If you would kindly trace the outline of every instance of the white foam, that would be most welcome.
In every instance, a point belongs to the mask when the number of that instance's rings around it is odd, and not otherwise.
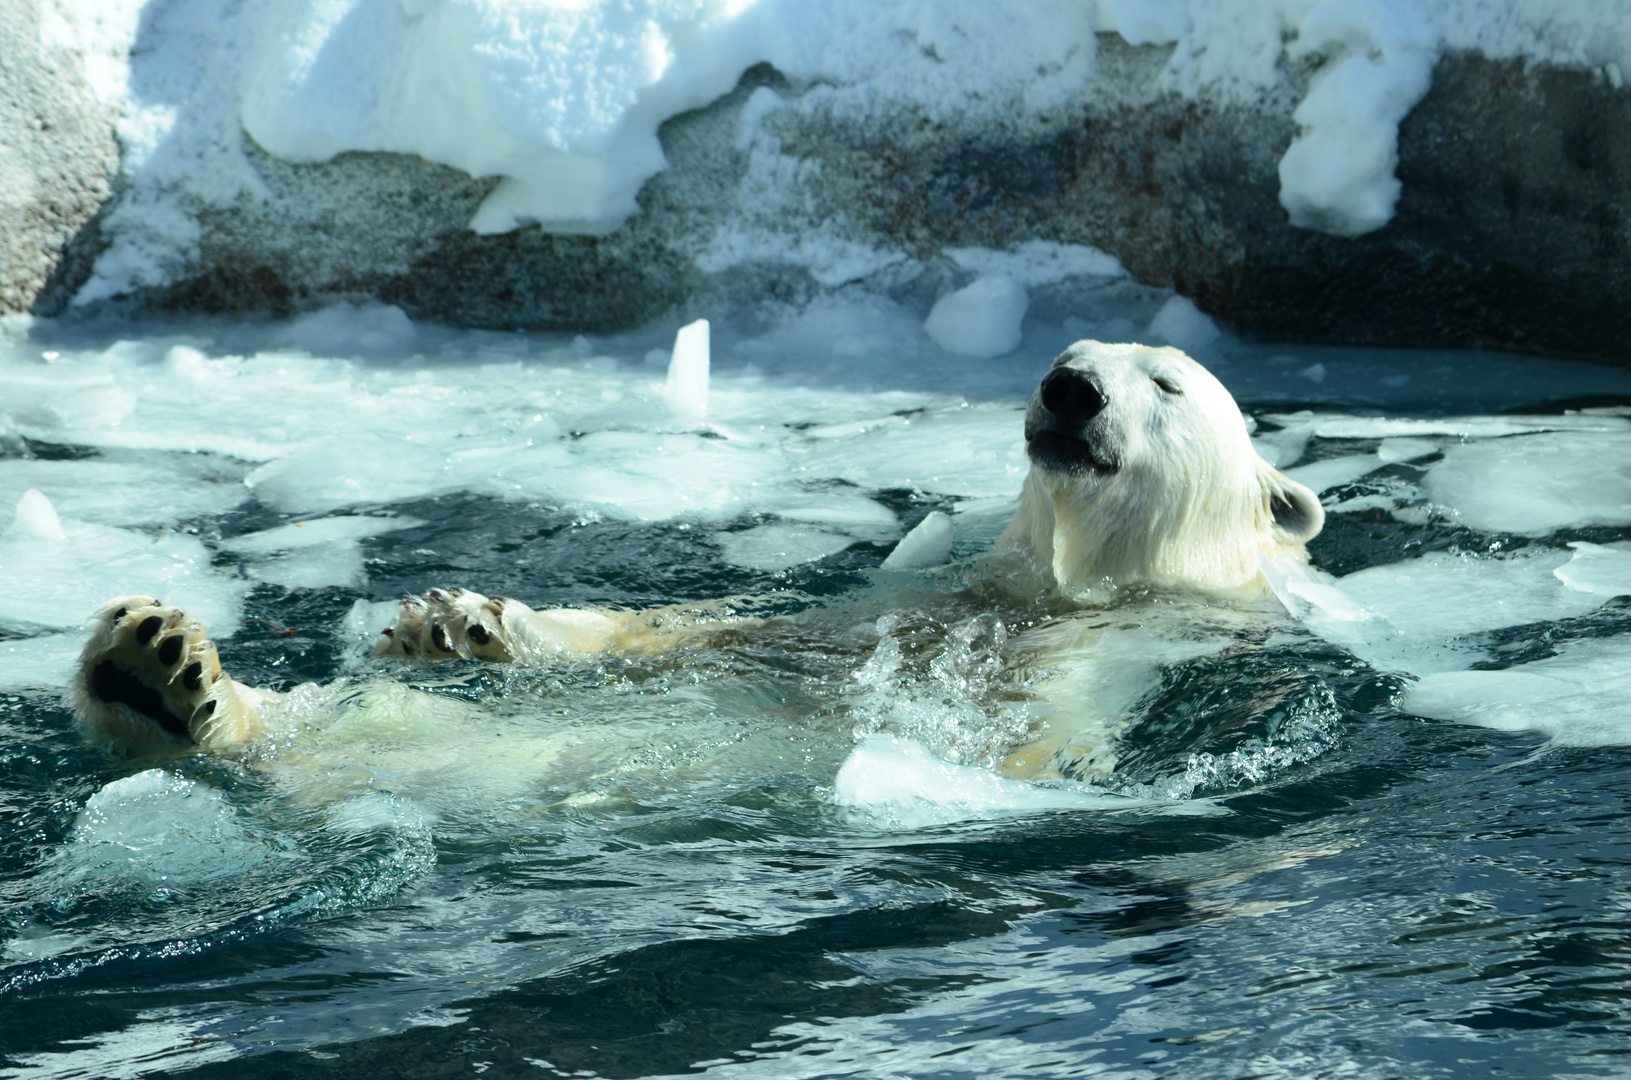
[[[1003,356],[1017,349],[1022,339],[1022,323],[1029,304],[1029,297],[1020,282],[1005,276],[986,276],[941,298],[933,306],[924,324],[925,333],[943,350],[959,355],[986,358]]]
[[[942,512],[934,511],[924,517],[900,542],[883,562],[882,567],[889,570],[906,570],[927,568],[943,564],[950,558],[954,537],[954,526],[951,518]]]
[[[874,733],[863,738],[842,765],[833,784],[835,802],[863,813],[875,824],[889,828],[918,829],[960,821],[998,818],[1045,811],[1125,809],[1143,804],[1081,784],[1042,785],[998,776],[987,769],[950,763],[934,756],[918,742]]]
[[[71,873],[92,888],[97,881],[132,879],[162,888],[176,888],[238,874],[271,856],[276,849],[263,838],[250,836],[220,791],[159,769],[152,769],[110,783],[91,797],[76,817],[70,839],[58,858],[71,864]]]

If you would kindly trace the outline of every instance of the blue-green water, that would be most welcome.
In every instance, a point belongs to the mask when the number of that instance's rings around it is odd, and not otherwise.
[[[247,683],[325,686],[273,744],[243,758],[119,759],[83,741],[57,687],[69,630],[14,607],[1,643],[21,648],[0,701],[0,1052],[13,1076],[650,1076],[712,1071],[728,1076],[1357,1077],[1625,1075],[1631,1050],[1631,748],[1600,735],[1631,716],[1599,707],[1590,741],[1424,719],[1403,707],[1413,675],[1377,664],[1266,608],[1206,629],[1207,648],[1163,663],[1139,693],[1114,791],[1160,797],[1109,809],[967,811],[951,791],[923,790],[904,816],[842,799],[836,778],[870,734],[897,734],[977,768],[1024,715],[1028,632],[1068,614],[967,594],[959,574],[891,575],[876,569],[902,531],[932,509],[959,509],[958,556],[974,554],[1002,525],[1002,462],[968,461],[926,481],[913,454],[956,456],[958,438],[1011,424],[1051,345],[961,376],[969,387],[924,386],[923,365],[842,369],[846,398],[810,392],[792,360],[741,375],[720,348],[713,435],[686,460],[751,444],[782,463],[736,479],[780,494],[623,513],[617,498],[498,492],[464,480],[307,506],[299,478],[242,486],[270,459],[204,438],[278,439],[242,426],[243,409],[267,411],[292,432],[300,410],[269,396],[233,404],[253,365],[197,379],[198,447],[161,440],[145,401],[178,377],[165,340],[138,357],[38,330],[7,356],[11,392],[57,378],[38,354],[73,351],[75,385],[130,390],[136,405],[95,437],[55,412],[49,389],[16,407],[5,470],[50,495],[74,544],[115,553],[75,571],[83,580],[156,573],[130,537],[195,539],[207,562],[164,573],[237,621],[221,657]],[[431,585],[459,583],[539,601],[637,606],[745,593],[770,598],[777,621],[668,655],[523,669],[375,666],[358,655],[376,604]],[[664,421],[601,399],[604,384],[636,397],[647,341],[604,343],[620,367],[549,342],[422,332],[420,359],[288,360],[310,394],[358,417],[358,440],[389,430],[372,404],[428,385],[439,409],[457,409],[475,349],[513,348],[519,367],[477,404],[494,428],[517,423],[554,386],[553,439],[617,487],[654,442],[593,449],[601,433],[658,440]],[[1483,358],[1256,350],[1238,347],[1211,360],[1269,433],[1296,407],[1394,417],[1532,413],[1631,401],[1628,372]],[[1326,503],[1377,496],[1377,505],[1333,514],[1313,559],[1340,576],[1438,552],[1500,574],[1581,541],[1614,553],[1631,528],[1601,523],[1493,533],[1447,511],[1414,512],[1432,456],[1331,487]],[[1567,610],[1542,605],[1471,627],[1468,665],[1495,670],[1626,638],[1628,601],[1595,594]],[[393,528],[267,558],[234,539],[293,521],[388,513]],[[876,464],[817,467],[828,445],[875,453],[845,421],[930,425]],[[840,549],[783,567],[735,534],[780,544],[814,520]],[[12,537],[13,587],[73,594],[45,555]],[[1313,435],[1301,463],[1374,452],[1380,438]],[[252,351],[216,326],[204,363]],[[479,422],[437,450],[449,460],[484,436]],[[1158,597],[1129,607],[1125,627],[1160,620]],[[861,521],[849,499],[884,507],[898,524]]]

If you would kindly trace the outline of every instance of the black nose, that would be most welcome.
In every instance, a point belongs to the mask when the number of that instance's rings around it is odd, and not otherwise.
[[[1072,423],[1081,423],[1091,419],[1102,411],[1106,403],[1101,390],[1087,374],[1068,367],[1055,368],[1040,383],[1040,402],[1048,412],[1061,420]]]

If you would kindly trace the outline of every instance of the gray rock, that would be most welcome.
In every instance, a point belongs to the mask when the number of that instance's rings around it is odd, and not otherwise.
[[[88,276],[97,248],[96,216],[111,203],[118,163],[114,110],[98,101],[83,78],[76,57],[41,43],[39,10],[33,0],[7,0],[0,10],[0,314],[30,311],[53,313],[64,307],[76,287]]]
[[[1155,82],[1169,52],[1100,37],[1101,85],[1072,109],[1044,117],[1015,116],[1007,125],[935,124],[915,114],[874,115],[845,108],[840,95],[790,87],[772,69],[754,69],[726,99],[667,122],[660,135],[671,166],[644,185],[640,214],[607,236],[549,235],[536,228],[478,237],[466,223],[494,182],[397,154],[349,154],[319,165],[291,165],[249,148],[272,196],[202,212],[198,262],[175,284],[124,299],[125,306],[287,311],[332,297],[375,296],[421,316],[472,326],[603,330],[698,314],[751,320],[859,281],[926,311],[936,297],[970,278],[942,254],[954,246],[1008,249],[1031,239],[1096,246],[1118,256],[1140,283],[1176,289],[1226,325],[1246,334],[1311,342],[1482,346],[1631,363],[1631,241],[1626,218],[1631,188],[1631,95],[1593,74],[1450,53],[1439,63],[1431,92],[1401,126],[1399,176],[1405,188],[1393,223],[1352,241],[1291,227],[1278,201],[1277,163],[1295,133],[1290,116],[1306,85],[1307,70],[1255,105],[1210,105],[1159,91]],[[8,274],[5,307],[50,310],[83,274],[96,192],[106,192],[106,164],[63,181],[72,214],[37,201],[25,219],[40,253],[31,278]],[[1082,278],[1033,292],[1033,311],[1054,315],[1103,307],[1106,282]],[[753,138],[742,137],[743,108],[754,93],[779,95]],[[84,151],[72,162],[104,161]]]

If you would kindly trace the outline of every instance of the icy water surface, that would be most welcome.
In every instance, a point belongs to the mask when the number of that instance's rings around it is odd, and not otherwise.
[[[1492,356],[1250,347],[1225,340],[1199,351],[1253,416],[1262,452],[1323,494],[1330,520],[1312,555],[1331,580],[1282,586],[1283,603],[1234,612],[1148,595],[1105,615],[1031,606],[967,588],[1022,479],[1021,406],[1052,354],[1071,338],[1118,327],[1031,327],[1023,352],[996,362],[946,358],[888,305],[860,303],[761,334],[716,332],[707,420],[674,412],[661,391],[674,329],[592,340],[416,328],[390,309],[336,309],[291,323],[8,328],[0,371],[0,1050],[8,1076],[646,1076],[711,1071],[726,1076],[1622,1076],[1630,1066],[1631,924],[1631,371]],[[212,626],[227,667],[247,682],[296,691],[266,742],[241,757],[116,758],[83,742],[61,697],[91,609],[130,591],[185,605]],[[365,650],[401,594],[453,583],[542,603],[638,606],[749,596],[767,621],[664,656],[568,662],[537,669],[377,665]],[[1101,786],[1000,781],[988,768],[1045,714],[1048,696],[1106,701],[1127,723],[1117,771]],[[879,569],[905,532],[935,509],[953,516],[954,564],[918,573]]]

